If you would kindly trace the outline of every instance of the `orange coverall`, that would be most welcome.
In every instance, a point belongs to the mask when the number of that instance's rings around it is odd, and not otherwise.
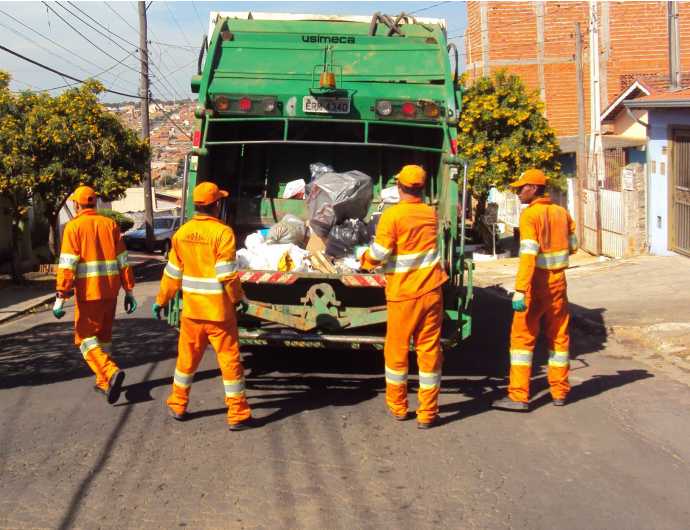
[[[177,362],[173,382],[172,392],[166,403],[174,413],[182,414],[186,411],[193,378],[207,346],[211,344],[216,352],[225,390],[225,402],[228,408],[227,419],[230,424],[240,423],[252,416],[245,394],[244,369],[241,360],[235,306],[244,296],[237,271],[235,237],[232,229],[214,217],[205,215],[196,215],[183,225],[172,238],[172,247],[155,302],[162,306],[167,304],[178,290],[182,289],[184,301],[181,320]]]
[[[96,375],[96,386],[107,391],[109,379],[119,369],[110,357],[112,336],[112,329],[118,293],[121,286],[129,292],[134,288],[134,278],[132,270],[128,263],[128,256],[117,225],[113,220],[97,214],[94,209],[84,209],[65,226],[57,274],[56,290],[66,296],[74,289],[75,293],[75,341],[88,365]]]
[[[511,368],[508,395],[513,401],[528,402],[531,370],[534,347],[540,330],[540,321],[543,316],[548,344],[549,354],[547,375],[553,399],[564,399],[571,388],[568,381],[569,365],[569,318],[565,270],[569,264],[569,255],[577,250],[577,239],[575,233],[575,224],[566,209],[552,203],[548,197],[542,197],[533,201],[523,212],[520,219],[520,241],[519,268],[514,289],[525,293],[526,312],[514,312],[511,332],[510,351]]]
[[[367,271],[383,265],[386,276],[386,294],[388,314],[388,323],[384,350],[387,406],[395,416],[402,417],[408,413],[407,386],[409,346],[411,337],[416,350],[419,369],[419,382],[417,418],[420,423],[431,423],[437,416],[443,357],[440,341],[443,316],[442,284],[448,279],[442,268],[437,247],[437,216],[433,208],[416,199],[402,202],[385,210],[379,221],[374,242],[361,258],[362,267]]]

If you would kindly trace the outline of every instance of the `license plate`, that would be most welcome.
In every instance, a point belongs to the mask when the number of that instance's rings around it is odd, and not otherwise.
[[[304,96],[303,101],[303,113],[310,113],[343,114],[350,114],[350,98],[345,98],[323,97]]]

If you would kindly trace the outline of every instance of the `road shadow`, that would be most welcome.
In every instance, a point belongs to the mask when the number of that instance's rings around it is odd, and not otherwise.
[[[92,375],[73,339],[73,323],[65,321],[39,325],[21,332],[2,336],[0,340],[0,388],[10,388],[20,386],[48,384]],[[130,318],[115,321],[113,336],[113,359],[122,368],[140,365],[175,357],[177,352],[177,332],[165,323],[151,319]]]

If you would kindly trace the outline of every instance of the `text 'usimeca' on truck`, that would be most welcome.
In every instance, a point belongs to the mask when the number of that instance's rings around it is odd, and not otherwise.
[[[212,12],[209,34],[200,52],[198,74],[192,78],[192,91],[198,94],[193,147],[187,159],[184,183],[185,217],[193,215],[192,190],[199,182],[212,181],[231,193],[223,204],[221,218],[235,229],[238,247],[256,245],[254,262],[249,249],[240,250],[240,276],[251,305],[240,321],[240,340],[246,344],[265,345],[277,343],[292,347],[383,347],[386,320],[385,271],[364,274],[354,266],[355,256],[336,262],[329,253],[329,228],[315,222],[315,216],[329,212],[340,234],[360,233],[356,246],[368,245],[377,218],[390,202],[396,173],[406,164],[423,165],[428,175],[424,200],[438,211],[439,258],[450,278],[445,287],[444,345],[454,345],[471,333],[472,265],[464,258],[462,208],[465,182],[463,166],[457,155],[456,127],[462,101],[457,71],[457,49],[447,41],[445,20],[403,16],[391,17],[376,13],[374,17]],[[273,252],[269,230],[282,222],[308,225],[296,253],[287,252],[271,266],[267,256]],[[314,213],[316,190],[335,202]],[[169,319],[174,325],[179,317],[179,302],[172,305]],[[329,189],[325,179],[343,183]]]

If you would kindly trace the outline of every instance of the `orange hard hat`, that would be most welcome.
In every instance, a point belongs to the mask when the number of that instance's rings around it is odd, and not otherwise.
[[[510,186],[516,188],[521,187],[528,184],[540,186],[545,186],[547,178],[543,171],[536,169],[528,169],[521,174],[517,181],[510,184]]]
[[[208,205],[228,196],[228,192],[220,189],[215,183],[209,182],[204,182],[195,186],[193,193],[193,201],[195,205]]]
[[[406,187],[423,187],[426,181],[426,172],[421,166],[415,165],[405,165],[400,171],[396,177],[397,181],[402,185]]]
[[[72,194],[69,198],[69,200],[72,200],[83,206],[96,206],[97,195],[94,189],[86,185],[82,185],[77,188]]]

